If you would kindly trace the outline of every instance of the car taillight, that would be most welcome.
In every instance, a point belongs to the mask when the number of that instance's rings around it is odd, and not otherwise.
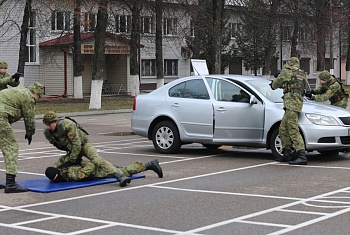
[[[136,95],[133,101],[133,110],[136,110]]]

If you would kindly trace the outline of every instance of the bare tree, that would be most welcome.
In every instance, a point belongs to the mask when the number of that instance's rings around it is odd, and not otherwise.
[[[104,71],[103,69],[105,62],[105,39],[107,24],[108,17],[107,10],[107,6],[108,0],[99,0],[99,5],[97,17],[97,22],[96,29],[94,33],[95,42],[94,45],[94,50],[92,74],[92,80],[91,93],[89,109],[101,109],[101,100],[103,80]]]
[[[24,11],[22,24],[21,27],[20,47],[19,53],[19,57],[18,68],[17,70],[18,72],[23,74],[24,77],[24,71],[26,59],[28,55],[27,41],[27,37],[29,29],[29,23],[33,23],[31,21],[31,11],[32,1],[30,0],[26,0],[26,3]]]
[[[156,15],[156,39],[155,43],[156,47],[156,60],[157,80],[157,88],[158,88],[164,85],[164,80],[163,59],[163,45],[162,28],[163,8],[162,0],[157,0],[155,1]]]
[[[82,99],[83,97],[82,80],[82,65],[81,44],[81,34],[80,30],[81,18],[81,0],[75,0],[74,5],[74,32],[73,53],[73,62],[74,84],[74,98],[78,99]]]

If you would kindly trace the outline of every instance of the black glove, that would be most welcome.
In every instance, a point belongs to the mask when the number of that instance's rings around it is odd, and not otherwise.
[[[28,141],[28,145],[30,145],[32,141],[32,135],[28,134],[25,134],[25,139],[29,140]]]
[[[67,151],[67,149],[63,146],[58,143],[59,142],[54,142],[53,144],[56,148],[60,150]]]
[[[22,74],[20,73],[16,73],[12,75],[12,78],[15,79],[15,82],[18,82],[20,77]]]
[[[307,91],[305,94],[306,97],[310,99],[312,98],[312,93],[313,95],[312,89],[311,91]]]

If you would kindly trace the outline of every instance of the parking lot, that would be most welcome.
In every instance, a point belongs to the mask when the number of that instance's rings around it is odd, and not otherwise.
[[[158,154],[149,140],[132,134],[130,127],[130,113],[117,113],[113,114],[80,116],[74,117],[89,133],[92,141],[102,157],[116,165],[126,166],[136,161],[147,162],[156,158],[160,161],[165,177],[160,179],[154,172],[144,171],[145,178],[133,180],[126,188],[120,188],[118,183],[113,183],[52,193],[39,193],[31,192],[16,194],[6,194],[0,191],[0,234],[28,235],[37,234],[228,234],[347,234],[350,229],[350,164],[349,153],[342,153],[337,156],[325,156],[315,153],[308,153],[309,166],[289,166],[288,164],[275,162],[270,151],[263,149],[237,148],[225,146],[217,150],[208,150],[198,144],[184,145],[179,154],[170,155]],[[13,125],[20,147],[18,181],[44,177],[45,168],[53,164],[63,152],[56,149],[45,140],[42,131],[44,127],[40,119],[37,119],[37,131],[30,146],[26,143],[23,121]],[[5,182],[4,159],[0,156],[0,182]]]

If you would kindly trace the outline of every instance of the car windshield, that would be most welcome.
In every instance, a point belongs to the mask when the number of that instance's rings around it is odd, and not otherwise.
[[[283,101],[282,97],[283,95],[283,89],[280,89],[272,90],[269,84],[270,84],[271,81],[267,80],[258,79],[256,80],[248,80],[247,83],[248,83],[254,87],[256,89],[269,100],[275,103],[282,103]]]

